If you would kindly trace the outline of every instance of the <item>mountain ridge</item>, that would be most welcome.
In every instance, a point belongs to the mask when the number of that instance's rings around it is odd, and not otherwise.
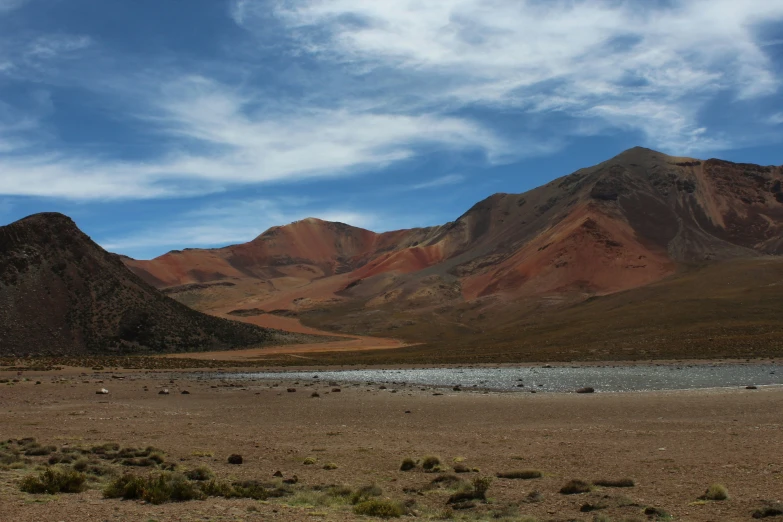
[[[134,272],[160,288],[223,280],[238,281],[250,278],[267,285],[257,293],[266,297],[242,303],[292,309],[351,299],[366,299],[368,304],[444,293],[450,299],[474,300],[497,294],[511,298],[569,292],[600,295],[645,285],[674,273],[679,264],[783,253],[783,196],[780,188],[781,168],[668,155],[637,146],[599,164],[581,169],[521,194],[498,193],[481,200],[452,222],[437,226],[377,233],[348,225],[310,218],[267,230],[248,243],[220,248],[168,253],[149,261],[125,261]],[[437,296],[428,300],[437,305]]]
[[[167,297],[142,281],[126,268],[121,257],[103,250],[81,231],[71,219],[59,213],[42,213],[32,215],[0,228],[0,325],[0,355],[117,354],[203,350],[296,342],[296,336],[203,314]]]

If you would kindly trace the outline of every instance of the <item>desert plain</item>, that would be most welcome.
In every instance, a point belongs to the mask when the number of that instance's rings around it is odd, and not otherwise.
[[[367,520],[354,512],[351,496],[364,487],[371,498],[390,501],[403,509],[403,520],[671,520],[706,521],[751,520],[758,509],[773,513],[783,498],[783,387],[770,387],[622,393],[542,393],[463,390],[385,383],[336,383],[319,379],[317,368],[308,380],[259,381],[226,379],[224,374],[184,370],[131,370],[62,367],[54,370],[0,371],[0,438],[5,453],[19,451],[19,461],[0,470],[0,518],[4,521],[147,521]],[[146,501],[103,498],[106,485],[129,469],[142,475],[164,473],[155,467],[131,467],[96,450],[110,442],[122,449],[153,446],[165,462],[159,465],[183,473],[206,466],[218,481],[228,483],[255,481],[280,494],[264,499],[216,497],[157,505]],[[36,475],[44,462],[72,453],[103,468],[103,475],[90,475],[84,493],[37,495],[20,492],[19,482],[27,475]],[[469,491],[476,477],[492,478],[485,499],[448,504],[456,491]],[[729,499],[717,502],[701,498],[712,483],[727,487]],[[574,478],[588,483],[588,493],[562,495],[561,488]],[[541,478],[507,479],[496,475],[524,470],[541,472]],[[595,483],[631,479],[633,487],[604,487]],[[427,472],[421,465],[426,456],[437,456],[440,463]],[[413,470],[401,471],[401,462],[408,457],[419,462]],[[228,464],[230,454],[242,455],[242,465]],[[22,446],[44,449],[26,457]]]

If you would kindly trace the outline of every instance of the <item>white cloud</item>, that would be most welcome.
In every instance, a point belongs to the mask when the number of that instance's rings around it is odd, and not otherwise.
[[[410,76],[412,92],[428,99],[423,103],[505,105],[536,111],[563,111],[577,117],[608,115],[610,123],[636,104],[662,109],[658,112],[645,110],[643,119],[629,113],[620,126],[642,130],[653,144],[661,146],[681,145],[686,151],[707,149],[726,142],[702,131],[697,111],[718,92],[731,91],[739,100],[774,94],[780,85],[759,37],[758,25],[783,20],[783,2],[763,0],[684,0],[672,3],[646,3],[596,0],[540,2],[531,0],[444,0],[425,2],[413,0],[304,0],[297,2],[278,2],[277,14],[297,36],[302,46],[319,56],[380,73],[392,71]],[[255,15],[267,14],[268,2],[242,0],[240,23],[252,29]],[[678,120],[673,129],[666,124],[672,116]]]
[[[150,252],[187,247],[210,247],[247,242],[269,228],[309,217],[315,217],[328,221],[337,221],[364,228],[369,228],[379,224],[378,215],[362,211],[336,208],[309,201],[293,201],[289,199],[254,199],[250,200],[232,200],[208,206],[185,213],[166,225],[158,225],[126,236],[111,238],[99,242],[105,249],[133,255],[148,256]]]
[[[256,98],[202,77],[190,77],[169,83],[165,82],[141,101],[147,105],[138,116],[149,125],[150,130],[180,143],[162,157],[141,162],[133,162],[59,154],[25,155],[0,157],[0,194],[48,196],[76,199],[123,199],[183,196],[220,191],[230,185],[290,181],[315,177],[347,175],[359,168],[373,169],[414,156],[419,147],[427,145],[458,149],[473,148],[499,158],[505,154],[505,143],[488,130],[468,120],[431,114],[412,115],[362,112],[350,108],[320,109],[291,108],[274,112],[253,110]]]
[[[465,179],[465,175],[455,174],[450,174],[427,181],[411,185],[409,188],[413,190],[419,190],[440,187],[462,183]]]
[[[773,125],[779,125],[783,124],[783,112],[779,112],[770,116],[767,121],[769,123]]]

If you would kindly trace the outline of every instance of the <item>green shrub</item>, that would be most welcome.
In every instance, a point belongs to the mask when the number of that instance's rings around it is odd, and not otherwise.
[[[497,478],[512,479],[520,479],[525,480],[541,478],[542,474],[539,470],[517,470],[515,471],[497,473]]]
[[[334,463],[328,463],[323,466],[324,471],[325,470],[334,470],[338,469],[338,466]]]
[[[448,504],[458,504],[474,500],[479,500],[486,501],[486,493],[492,482],[492,477],[475,477],[470,486],[465,487],[461,490],[451,496],[448,500]]]
[[[728,489],[724,485],[720,484],[712,484],[707,490],[704,495],[705,500],[720,501],[727,500],[729,497]]]
[[[206,496],[201,489],[197,488],[186,479],[183,475],[171,473],[161,473],[157,475],[151,475],[145,478],[129,474],[123,475],[111,483],[104,491],[104,498],[121,498],[127,500],[140,499],[155,505],[171,501],[176,502],[181,502],[193,500],[203,500]]]
[[[586,493],[591,491],[591,486],[587,482],[580,480],[571,480],[565,485],[560,489],[560,493],[566,495]]]
[[[32,475],[27,476],[20,482],[20,490],[27,493],[36,494],[77,493],[85,490],[86,475],[75,470],[64,468],[53,468],[55,467],[44,470],[38,476]]]
[[[595,485],[603,487],[620,488],[627,488],[636,486],[633,480],[628,478],[623,479],[611,480],[599,480],[594,482]]]
[[[185,475],[188,479],[196,481],[206,481],[214,478],[214,474],[211,469],[205,466],[199,466],[199,467],[186,471]]]
[[[415,460],[411,458],[405,458],[402,462],[400,467],[400,471],[409,471],[414,469],[418,466],[417,465]]]
[[[432,470],[441,464],[441,461],[439,457],[430,455],[431,456],[425,456],[422,460],[421,464],[423,469],[428,471]]]
[[[392,501],[380,499],[371,499],[357,504],[354,508],[354,513],[358,515],[370,516],[382,518],[396,518],[401,517],[404,513],[403,507],[399,504]]]
[[[376,485],[373,484],[364,486],[355,491],[351,496],[351,504],[355,505],[369,500],[373,497],[378,497],[382,495],[382,490]]]
[[[314,465],[317,461],[318,460],[314,457],[308,457],[304,459],[303,464],[306,465]]]

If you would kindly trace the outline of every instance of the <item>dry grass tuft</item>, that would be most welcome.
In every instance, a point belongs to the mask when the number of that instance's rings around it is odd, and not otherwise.
[[[560,493],[566,495],[579,494],[586,493],[591,491],[591,485],[587,482],[580,480],[576,479],[570,481],[560,489]]]

